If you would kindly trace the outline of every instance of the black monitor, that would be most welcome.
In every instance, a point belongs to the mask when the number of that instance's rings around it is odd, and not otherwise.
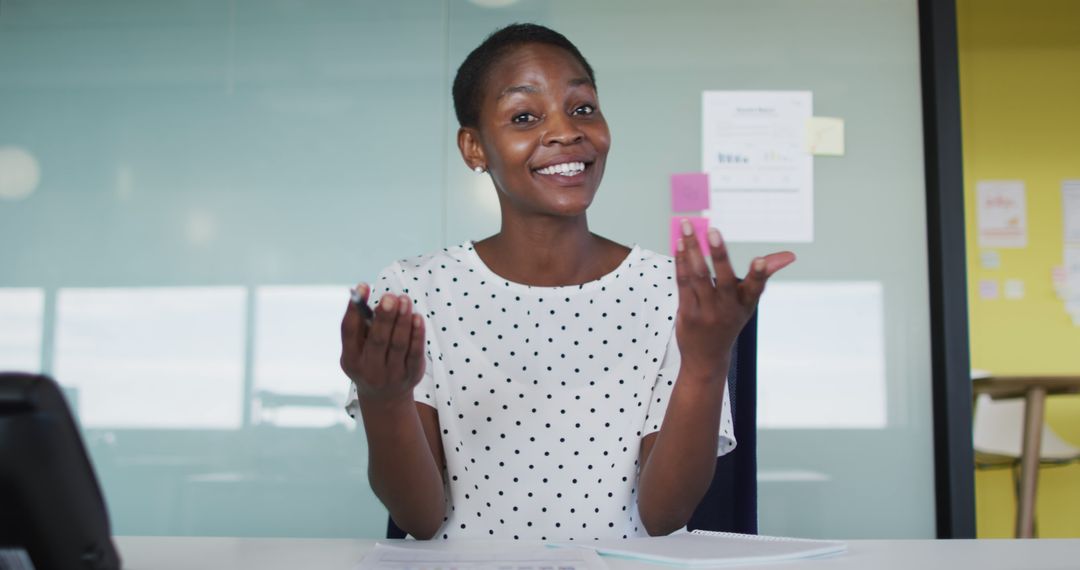
[[[66,570],[108,570],[120,568],[120,560],[112,540],[108,515],[100,488],[72,416],[57,383],[47,376],[17,373],[0,373],[0,570],[23,568]],[[34,566],[26,566],[27,555]]]

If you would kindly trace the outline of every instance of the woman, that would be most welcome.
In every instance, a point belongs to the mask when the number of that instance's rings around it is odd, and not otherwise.
[[[349,307],[342,322],[342,367],[353,382],[352,414],[360,413],[368,440],[370,482],[397,524],[415,538],[479,537],[585,539],[667,534],[684,526],[710,484],[716,457],[734,447],[725,383],[732,344],[753,311],[768,278],[795,258],[786,252],[755,259],[745,280],[736,279],[718,230],[708,234],[715,281],[688,223],[674,259],[635,247],[629,248],[589,232],[586,212],[600,184],[611,138],[599,104],[593,70],[575,46],[557,32],[533,24],[515,24],[495,32],[471,53],[459,69],[453,87],[460,153],[467,167],[493,177],[503,215],[500,231],[492,237],[390,265],[371,287],[360,283],[356,292],[376,305],[370,325],[356,306]]]

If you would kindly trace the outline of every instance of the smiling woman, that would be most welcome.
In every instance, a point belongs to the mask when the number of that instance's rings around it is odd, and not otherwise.
[[[454,84],[454,99],[459,121],[458,145],[465,163],[489,171],[499,192],[503,227],[514,224],[506,218],[516,211],[548,212],[580,216],[591,203],[601,181],[610,144],[610,133],[599,105],[593,70],[577,49],[563,36],[540,26],[510,26],[495,33],[464,62]],[[626,249],[610,248],[609,269],[625,256]]]
[[[466,164],[480,166],[489,172],[498,192],[502,217],[502,232],[476,244],[477,250],[498,274],[524,282],[538,277],[543,285],[571,284],[595,279],[613,269],[625,256],[629,249],[587,233],[585,212],[599,189],[610,144],[610,133],[601,111],[591,71],[565,47],[531,42],[506,52],[489,67],[481,82],[488,87],[482,95],[476,125],[462,124],[457,143]],[[517,228],[538,221],[550,237],[543,245],[554,246],[550,238],[562,240],[584,239],[573,246],[587,251],[580,261],[588,263],[556,269],[553,262],[542,275],[516,275],[523,268],[513,261],[522,243],[513,244]],[[570,223],[576,231],[567,231]]]
[[[481,537],[579,539],[665,534],[684,526],[711,481],[716,457],[735,447],[726,379],[731,345],[753,311],[768,277],[795,259],[789,252],[756,258],[744,280],[737,280],[718,230],[708,231],[709,252],[703,252],[688,223],[674,259],[590,233],[586,213],[600,186],[611,141],[591,67],[573,44],[552,29],[517,23],[495,32],[467,57],[454,81],[454,104],[460,124],[457,142],[465,166],[491,176],[500,203],[501,230],[488,238],[395,263],[381,273],[372,287],[362,283],[356,288],[362,304],[373,298],[377,308],[370,322],[351,304],[342,321],[342,367],[353,382],[349,412],[362,421],[368,438],[371,486],[399,526],[418,538]]]

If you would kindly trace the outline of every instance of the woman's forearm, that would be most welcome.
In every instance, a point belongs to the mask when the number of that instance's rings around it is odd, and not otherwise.
[[[684,527],[708,489],[715,469],[719,427],[725,384],[725,378],[690,378],[680,371],[661,427],[641,469],[639,491],[639,509],[643,525],[650,535],[664,535]]]
[[[389,405],[383,402],[372,404],[361,403],[360,408],[367,437],[369,456],[369,479],[374,492],[387,508],[395,523],[403,530],[418,539],[431,539],[443,523],[445,512],[445,494],[442,470],[432,450],[415,404],[410,401]]]

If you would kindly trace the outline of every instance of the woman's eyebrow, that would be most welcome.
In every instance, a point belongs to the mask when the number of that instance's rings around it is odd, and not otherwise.
[[[497,98],[497,100],[505,96],[518,93],[533,94],[539,93],[541,89],[534,85],[523,84],[523,85],[510,86],[502,90]],[[586,86],[593,87],[593,82],[587,77],[572,78],[567,83],[569,87],[573,87]]]
[[[497,100],[510,94],[521,93],[533,94],[541,92],[538,87],[531,85],[519,85],[515,86],[511,86],[504,89],[498,96]]]

